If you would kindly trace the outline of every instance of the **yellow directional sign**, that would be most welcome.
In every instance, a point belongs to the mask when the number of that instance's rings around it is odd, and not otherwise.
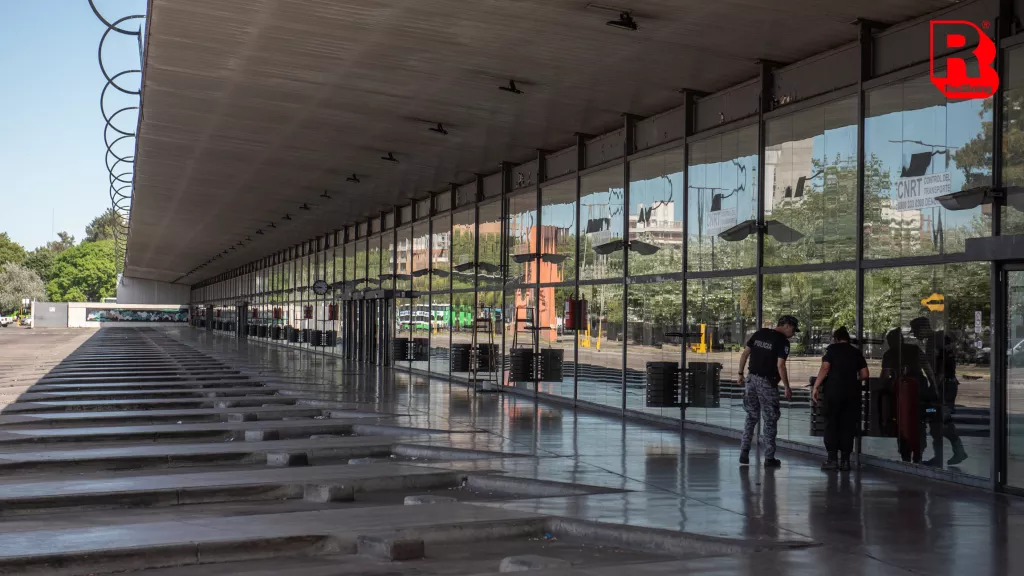
[[[940,312],[944,311],[944,295],[938,293],[934,293],[929,296],[921,300],[921,304],[926,307],[931,311],[936,312]]]

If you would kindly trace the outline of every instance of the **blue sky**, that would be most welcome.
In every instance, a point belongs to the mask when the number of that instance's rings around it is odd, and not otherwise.
[[[110,205],[107,172],[104,164],[103,123],[98,101],[105,82],[97,63],[97,46],[105,28],[93,14],[87,0],[33,0],[3,3],[4,18],[0,19],[0,74],[4,86],[0,94],[0,187],[0,229],[30,250],[56,236],[50,232],[67,231],[80,240],[86,224]],[[118,71],[127,65],[138,69],[138,45],[124,36],[111,34],[105,58]],[[97,6],[113,19],[145,11],[145,0],[97,0]],[[123,100],[110,99],[119,109]],[[130,80],[138,84],[137,76]]]

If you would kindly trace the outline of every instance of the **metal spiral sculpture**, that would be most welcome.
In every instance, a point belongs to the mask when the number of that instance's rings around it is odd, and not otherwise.
[[[119,275],[123,272],[125,262],[134,184],[135,144],[139,116],[141,112],[142,37],[144,15],[128,15],[113,21],[108,20],[95,5],[95,0],[87,0],[95,15],[106,27],[98,46],[98,59],[100,70],[107,81],[100,95],[100,106],[104,121],[105,162],[109,175],[109,194],[113,210],[119,218],[114,230],[115,252],[115,264]],[[139,50],[139,67],[135,69],[125,69],[111,75],[104,62],[104,46],[112,32],[137,39]],[[112,113],[108,111],[108,91],[112,87],[132,100],[134,105],[123,106]],[[133,73],[139,76],[138,88],[124,85]],[[128,29],[123,25],[139,19],[137,30]],[[131,154],[118,154],[118,150],[131,149]],[[135,123],[130,123],[134,116]]]

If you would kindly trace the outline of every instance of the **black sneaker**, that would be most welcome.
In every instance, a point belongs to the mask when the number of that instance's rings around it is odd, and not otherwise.
[[[766,458],[764,461],[764,466],[767,468],[776,468],[781,467],[781,461],[775,458]]]
[[[851,469],[851,465],[849,460],[842,460],[839,464],[839,468],[837,468],[841,471],[850,471]]]
[[[749,465],[749,450],[741,450],[739,461],[740,465]]]
[[[835,460],[830,459],[821,464],[821,470],[825,471],[829,471],[836,470],[839,465]]]

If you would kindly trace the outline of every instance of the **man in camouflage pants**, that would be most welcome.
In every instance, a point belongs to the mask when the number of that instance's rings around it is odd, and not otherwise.
[[[769,467],[781,467],[781,462],[775,458],[777,429],[777,423],[780,416],[780,404],[778,386],[779,380],[783,383],[787,400],[791,399],[792,395],[786,365],[789,352],[789,340],[799,331],[798,320],[789,314],[780,317],[775,328],[763,328],[755,332],[748,341],[740,359],[739,371],[740,381],[745,381],[743,402],[746,418],[741,444],[740,465],[749,464],[749,453],[757,423],[763,414],[763,441],[765,448],[764,466]],[[744,380],[744,371],[750,359],[750,373]]]

